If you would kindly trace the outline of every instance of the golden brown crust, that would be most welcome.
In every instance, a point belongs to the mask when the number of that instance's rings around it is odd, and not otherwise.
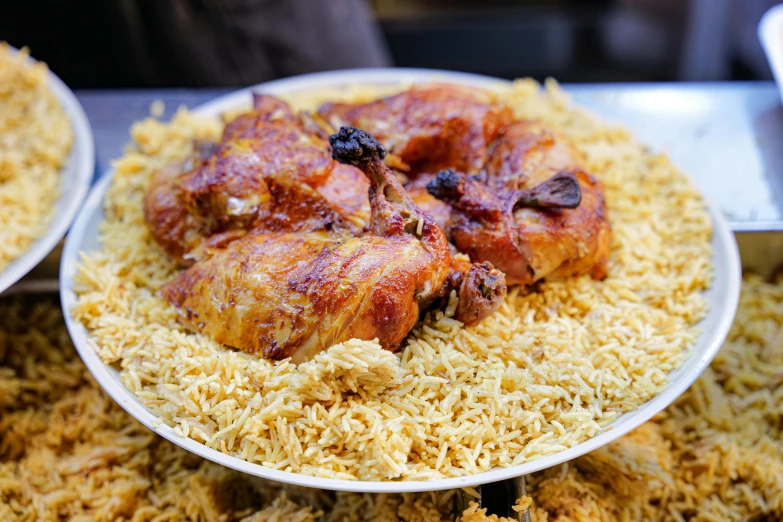
[[[271,232],[260,228],[222,248],[214,250],[162,288],[164,297],[183,312],[183,319],[192,327],[219,342],[250,352],[277,359],[291,357],[297,363],[334,344],[354,338],[369,340],[377,338],[384,348],[395,350],[417,321],[421,310],[439,295],[448,275],[450,254],[444,232],[410,200],[394,174],[382,161],[383,148],[366,133],[353,129],[332,139],[333,155],[341,161],[358,166],[371,181],[370,204],[372,209],[368,233],[356,238],[345,226],[323,227],[318,231],[307,230],[307,223],[318,223],[322,216],[317,193],[301,200],[296,212],[287,212],[287,216],[303,224],[300,231]],[[271,197],[282,209],[291,208],[273,188]],[[271,215],[266,223],[275,222]]]
[[[496,102],[493,95],[482,89],[450,84],[434,84],[421,87],[414,87],[403,93],[365,104],[352,104],[332,103],[324,104],[319,110],[320,115],[335,126],[350,125],[364,129],[386,145],[388,150],[409,166],[412,174],[424,172],[434,173],[446,167],[469,173],[478,172],[487,160],[489,145],[511,120],[511,112],[506,106]]]
[[[220,142],[185,173],[182,165],[170,165],[155,175],[145,201],[145,216],[159,245],[182,261],[198,261],[162,288],[163,296],[182,311],[185,322],[219,342],[268,357],[303,360],[335,343],[353,338],[376,339],[387,349],[396,349],[427,306],[445,306],[452,289],[459,294],[455,317],[466,324],[475,324],[501,306],[509,284],[531,284],[538,280],[587,273],[597,278],[605,276],[611,237],[601,185],[578,166],[584,161],[568,141],[533,122],[511,122],[510,111],[482,89],[434,84],[363,105],[326,104],[317,115],[305,116],[293,112],[287,104],[270,95],[254,95],[255,110],[228,123]],[[325,141],[326,121],[365,124],[390,144],[394,154],[387,160],[411,176],[405,190],[385,162],[386,150],[373,136],[360,129],[345,127]],[[452,256],[443,230],[447,228],[456,247],[475,262]],[[432,174],[440,168],[461,170]]]
[[[278,223],[284,223],[285,208],[276,203],[269,185],[289,187],[286,204],[291,204],[297,187],[312,188],[348,227],[356,231],[361,230],[369,217],[369,207],[366,200],[369,183],[358,169],[339,164],[331,159],[328,142],[307,127],[283,101],[268,95],[257,95],[254,100],[256,109],[235,119],[226,126],[222,141],[205,160],[194,159],[195,167],[178,175],[172,175],[173,167],[167,167],[153,177],[145,203],[145,217],[156,240],[167,253],[181,261],[193,257],[198,247],[212,235],[234,230],[251,230],[264,223],[272,215],[279,216]],[[298,223],[296,216],[291,216],[287,222]],[[304,188],[302,198],[310,197]]]
[[[428,192],[427,185],[435,178],[435,174],[427,174],[425,173],[418,176],[412,181],[405,185],[405,189],[416,204],[426,213],[433,217],[437,224],[446,230],[449,220],[451,212],[450,206],[446,203],[436,198]]]
[[[611,235],[602,188],[598,182],[579,168],[579,155],[568,141],[533,123],[518,122],[511,125],[493,147],[493,154],[482,176],[468,177],[454,173],[441,173],[429,186],[430,192],[452,205],[448,231],[455,246],[475,261],[488,261],[506,274],[508,284],[528,285],[545,277],[554,278],[585,274],[598,278],[605,277],[611,241]],[[540,198],[534,206],[529,196],[557,177],[576,180],[580,189],[579,204],[576,208],[541,208]]]
[[[433,260],[414,237],[402,236],[393,238],[337,236],[326,232],[274,235],[252,234],[234,242],[183,272],[161,289],[164,297],[183,312],[183,319],[194,328],[218,342],[276,360],[292,356],[297,363],[334,344],[354,338],[369,340],[378,339],[383,348],[395,350],[418,320],[420,310],[415,294],[429,282]]]
[[[443,227],[447,227],[456,246],[477,262],[489,261],[507,273],[509,284],[529,284],[545,277],[553,278],[587,273],[597,278],[605,277],[611,235],[601,187],[580,169],[585,159],[569,141],[533,121],[512,122],[508,109],[496,104],[491,95],[479,89],[450,85],[430,85],[365,104],[326,104],[319,109],[322,118],[336,122],[342,121],[368,129],[389,145],[397,161],[408,165],[406,172],[413,180],[405,186],[413,199]],[[453,216],[450,207],[424,190],[437,170],[448,169],[467,174],[481,174],[482,194],[472,195],[472,202],[462,202],[484,217]],[[517,192],[538,187],[560,173],[571,173],[571,184],[559,187],[581,189],[582,202],[573,197],[549,199],[558,209],[516,208],[524,195]],[[537,203],[536,198],[523,202],[529,208]]]

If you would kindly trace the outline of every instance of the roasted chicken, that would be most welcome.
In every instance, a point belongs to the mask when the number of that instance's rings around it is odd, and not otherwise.
[[[413,203],[392,171],[383,163],[384,148],[364,131],[345,128],[331,138],[332,156],[342,164],[358,167],[370,180],[369,201],[371,209],[367,232],[358,235],[343,221],[327,219],[315,230],[275,233],[259,228],[221,248],[209,248],[204,258],[163,286],[162,295],[183,312],[183,319],[195,329],[224,344],[275,359],[289,358],[298,363],[329,346],[353,338],[378,339],[383,347],[394,351],[419,319],[419,314],[453,287],[466,295],[463,316],[480,317],[487,305],[494,310],[505,291],[501,274],[487,266],[464,264],[453,271],[449,246],[442,229]],[[302,198],[297,220],[313,214],[309,222],[315,225],[321,215],[320,198]],[[469,298],[476,304],[471,308]]]
[[[270,95],[255,95],[254,110],[238,117],[226,126],[222,141],[210,152],[179,165],[175,164],[160,170],[153,178],[144,203],[145,218],[155,239],[168,254],[186,264],[198,259],[206,241],[216,236],[222,241],[238,238],[262,225],[270,230],[270,217],[279,232],[303,229],[301,222],[289,218],[297,191],[317,192],[323,200],[323,211],[340,218],[345,225],[357,232],[365,227],[370,214],[367,200],[368,180],[359,170],[332,160],[326,139],[283,101]],[[272,191],[288,190],[288,197],[281,200]]]
[[[450,171],[442,171],[426,186],[431,195],[449,204],[451,212],[447,226],[451,239],[456,247],[474,260],[488,261],[504,272],[509,283],[527,285],[546,277],[551,280],[586,273],[597,279],[605,277],[611,238],[605,203],[600,183],[579,168],[578,153],[563,139],[533,123],[519,122],[511,125],[494,146],[490,161],[480,175],[468,176]]]
[[[145,216],[155,239],[167,253],[189,267],[162,288],[162,295],[180,310],[185,323],[223,344],[275,359],[291,357],[297,363],[336,343],[352,338],[377,339],[385,349],[396,349],[427,308],[447,306],[453,291],[459,296],[455,318],[472,325],[494,312],[506,296],[506,283],[529,285],[541,279],[583,274],[604,278],[611,237],[601,185],[581,169],[582,159],[570,143],[534,122],[512,121],[511,111],[484,90],[451,85],[432,85],[366,104],[326,104],[315,114],[295,113],[284,101],[269,95],[254,96],[254,110],[227,124],[220,143],[198,147],[191,160],[162,168],[153,178],[145,200]],[[346,125],[330,138],[331,127],[346,123],[368,127],[370,133]],[[397,174],[404,173],[409,182],[404,189]],[[392,151],[389,157],[377,137],[386,142]]]
[[[408,173],[412,180],[405,186],[414,201],[448,231],[450,239],[459,251],[467,253],[474,262],[488,261],[505,273],[509,284],[528,285],[543,278],[552,279],[583,274],[599,279],[605,277],[611,238],[602,186],[579,166],[584,162],[575,148],[565,139],[533,122],[520,121],[512,122],[508,111],[494,102],[491,95],[479,89],[442,85],[417,88],[380,100],[364,104],[326,104],[318,112],[323,119],[368,126],[390,141],[401,161],[411,166]],[[552,192],[566,188],[575,193],[566,202]],[[529,192],[541,184],[537,192]]]
[[[364,104],[330,103],[323,105],[318,112],[319,116],[337,128],[342,125],[350,125],[364,129],[384,144],[402,163],[402,169],[412,174],[424,172],[434,173],[447,167],[463,172],[477,172],[487,160],[489,145],[511,121],[511,112],[507,106],[497,103],[493,95],[482,89],[450,84],[436,84],[423,87],[414,87],[403,93]]]
[[[163,287],[163,295],[178,308],[186,311],[186,319],[192,326],[219,342],[276,359],[291,357],[296,362],[332,345],[351,338],[378,339],[385,348],[395,349],[418,319],[420,310],[439,295],[448,275],[450,260],[448,244],[442,230],[412,203],[395,177],[381,162],[385,151],[378,142],[358,131],[347,130],[335,138],[333,155],[344,163],[360,166],[371,180],[369,233],[357,238],[342,226],[314,231],[274,234],[253,232],[221,249],[182,273]],[[317,216],[318,210],[310,205],[316,200],[305,199],[301,204]]]

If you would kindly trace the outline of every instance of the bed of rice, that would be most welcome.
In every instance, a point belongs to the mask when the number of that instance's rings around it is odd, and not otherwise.
[[[29,248],[33,241],[44,233],[59,191],[59,171],[64,163],[73,143],[73,132],[69,119],[57,100],[46,85],[48,68],[43,62],[27,63],[27,49],[13,55],[6,43],[0,42],[0,271]]]
[[[454,520],[450,513],[456,492],[399,495],[335,494],[281,485],[237,473],[199,458],[162,439],[138,424],[97,387],[72,347],[56,301],[28,302],[0,300],[0,473],[0,520],[11,522],[40,520],[111,521],[294,522],[436,522]],[[533,522],[658,521],[771,521],[783,519],[783,281],[775,285],[751,277],[745,281],[737,318],[728,340],[711,366],[688,392],[656,419],[623,438],[573,462],[528,477],[530,512]],[[463,522],[502,522],[473,505],[462,517]]]
[[[608,278],[600,283],[585,277],[544,284],[535,293],[512,292],[500,311],[474,328],[465,328],[446,314],[434,313],[414,329],[400,354],[383,351],[377,343],[356,340],[337,345],[298,367],[286,361],[275,363],[226,348],[187,330],[176,321],[176,311],[156,296],[156,290],[178,270],[154,243],[142,218],[142,199],[153,171],[190,151],[193,138],[217,137],[221,125],[180,110],[169,124],[150,119],[132,126],[133,146],[115,164],[114,181],[105,201],[106,220],[101,227],[103,249],[85,254],[75,281],[79,301],[71,313],[88,328],[102,360],[121,369],[122,382],[179,434],[245,460],[281,470],[332,478],[374,480],[421,480],[463,475],[520,463],[566,449],[591,438],[622,413],[634,409],[660,392],[667,384],[667,374],[683,362],[698,333],[693,326],[708,309],[702,293],[711,280],[710,247],[711,221],[697,192],[664,156],[650,154],[621,129],[608,126],[572,106],[554,82],[542,90],[533,81],[520,81],[501,93],[520,117],[536,117],[573,138],[588,158],[586,167],[604,182],[614,235]],[[309,94],[302,103],[316,104],[318,96]]]

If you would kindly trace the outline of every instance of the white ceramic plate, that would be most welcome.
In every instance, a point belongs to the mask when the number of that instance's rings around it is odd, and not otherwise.
[[[74,141],[65,165],[60,172],[60,194],[49,222],[46,234],[35,240],[26,252],[6,266],[0,273],[0,293],[18,281],[37,265],[54,249],[65,234],[77,213],[91,185],[95,166],[94,140],[91,128],[82,107],[71,90],[54,74],[49,70],[47,86],[58,100],[70,120],[74,133]]]
[[[179,446],[217,463],[253,475],[277,481],[323,489],[368,492],[399,492],[430,491],[478,485],[520,476],[565,462],[600,447],[638,427],[671,403],[689,387],[709,364],[725,339],[736,312],[741,278],[739,256],[734,237],[720,213],[710,205],[710,214],[715,225],[712,240],[715,281],[706,295],[711,305],[708,315],[699,325],[703,331],[690,356],[681,368],[671,373],[671,383],[665,391],[636,410],[625,414],[616,420],[608,430],[585,442],[567,450],[514,467],[500,468],[469,476],[425,481],[397,481],[379,482],[327,479],[274,470],[221,453],[191,439],[179,437],[169,425],[154,426],[155,416],[122,384],[118,372],[102,362],[90,344],[90,335],[82,325],[71,317],[68,311],[75,305],[76,299],[73,289],[73,279],[80,252],[99,249],[98,226],[103,219],[103,198],[111,183],[110,171],[93,190],[68,237],[62,259],[61,272],[61,298],[68,328],[80,355],[99,384],[127,411],[146,426]],[[440,79],[480,86],[496,85],[500,80],[472,75],[422,70],[388,69],[369,69],[314,74],[267,83],[251,89],[277,94],[294,92],[299,90],[358,83],[377,84],[424,82]],[[200,114],[215,116],[229,109],[250,105],[250,88],[226,95],[195,110]]]
[[[770,8],[763,16],[760,21],[757,31],[779,90],[781,94],[781,98],[783,101],[783,4]]]

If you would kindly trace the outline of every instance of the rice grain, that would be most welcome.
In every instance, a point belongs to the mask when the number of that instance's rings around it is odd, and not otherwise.
[[[0,41],[0,271],[30,248],[34,240],[44,234],[55,202],[59,194],[60,172],[73,143],[73,130],[66,114],[53,94],[47,87],[47,65],[41,62],[28,63],[29,53],[25,48],[14,54],[6,43]]]

